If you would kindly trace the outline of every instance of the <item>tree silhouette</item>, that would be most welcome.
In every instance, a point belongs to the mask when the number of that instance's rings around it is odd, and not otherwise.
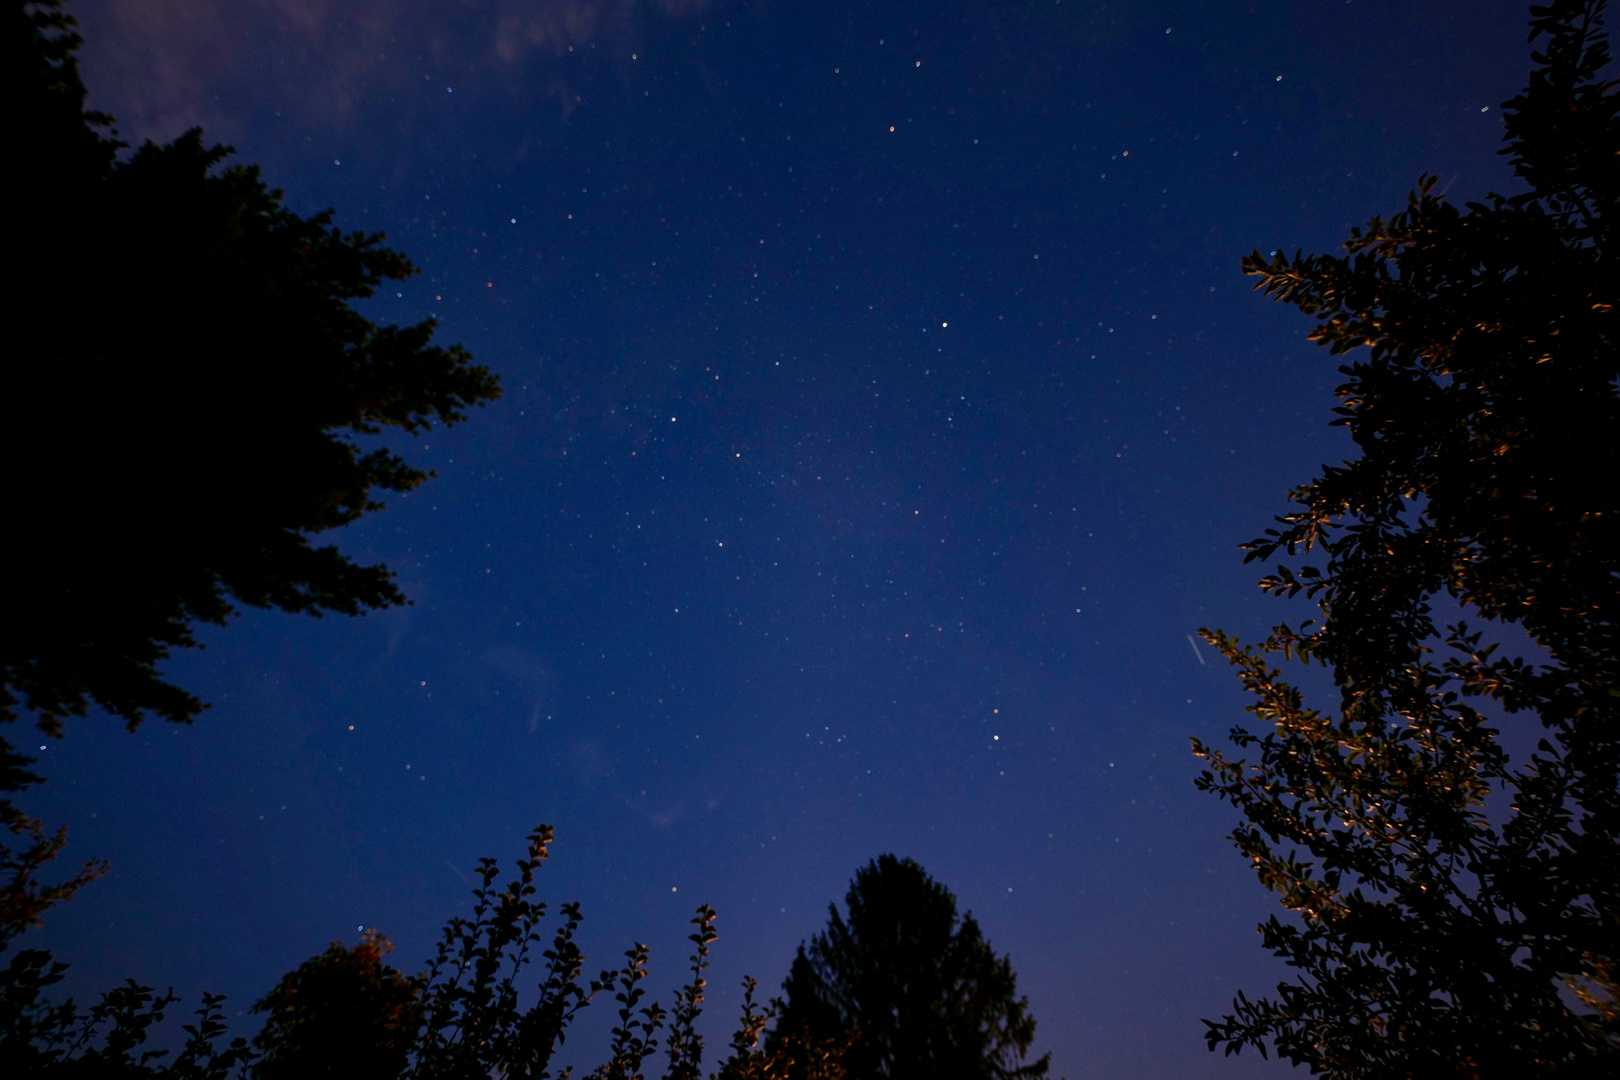
[[[1620,202],[1620,107],[1598,0],[1561,0],[1530,11],[1536,66],[1526,90],[1505,105],[1509,158],[1528,191],[1456,208],[1440,200],[1426,177],[1403,212],[1352,232],[1343,256],[1248,257],[1258,288],[1316,318],[1312,338],[1337,355],[1367,349],[1344,367],[1337,423],[1349,428],[1359,455],[1290,493],[1297,508],[1248,548],[1250,560],[1320,555],[1317,566],[1284,561],[1260,584],[1272,594],[1314,598],[1321,617],[1300,627],[1279,626],[1258,649],[1208,634],[1238,668],[1267,732],[1233,731],[1240,758],[1194,743],[1210,766],[1198,782],[1244,812],[1233,840],[1295,918],[1262,925],[1265,945],[1300,973],[1271,999],[1237,998],[1232,1015],[1209,1025],[1209,1046],[1272,1048],[1328,1077],[1612,1075],[1620,1058],[1620,631],[1620,488],[1609,479],[1620,464],[1614,213]],[[1328,666],[1340,690],[1337,714],[1316,711],[1272,666],[1274,656]],[[1514,763],[1498,739],[1505,725],[1528,726],[1537,749]]]
[[[105,871],[105,864],[95,860],[85,863],[78,873],[63,882],[49,883],[40,879],[40,872],[53,862],[66,844],[66,828],[49,833],[41,821],[24,814],[7,796],[39,782],[39,777],[27,769],[33,760],[15,752],[5,740],[0,738],[0,826],[12,839],[0,839],[0,953],[5,952],[12,940],[40,923],[44,912],[57,903],[70,899],[76,891]]]
[[[830,906],[828,928],[799,949],[784,988],[787,997],[773,1034],[780,1045],[785,1039],[851,1040],[843,1064],[852,1080],[905,1076],[916,1080],[1045,1077],[1050,1055],[1024,1062],[1036,1028],[1026,998],[1016,995],[1016,978],[1008,958],[995,955],[970,912],[959,917],[954,896],[913,861],[885,854],[858,871],[845,897],[847,916]]]
[[[227,148],[206,146],[199,131],[125,154],[106,116],[88,112],[74,54],[80,40],[56,0],[6,0],[5,47],[15,95],[10,177],[16,202],[9,237],[18,279],[12,287],[13,332],[0,371],[0,393],[11,407],[0,438],[9,468],[7,617],[0,638],[0,720],[28,709],[51,734],[94,702],[134,726],[146,715],[188,721],[204,707],[196,697],[158,678],[156,666],[173,648],[193,645],[194,622],[224,623],[239,603],[305,613],[356,613],[405,601],[385,566],[362,566],[309,538],[381,507],[377,492],[408,493],[428,476],[374,438],[389,428],[414,435],[499,395],[495,378],[458,347],[434,347],[432,320],[405,327],[377,325],[352,306],[415,269],[377,233],[341,233],[329,212],[305,218],[288,210],[251,165],[226,165]]]
[[[224,165],[228,150],[204,145],[200,131],[126,154],[106,115],[87,111],[75,54],[80,41],[58,0],[5,0],[3,49],[13,97],[8,176],[14,201],[7,238],[14,267],[11,334],[0,362],[0,399],[9,405],[0,445],[7,472],[6,618],[0,621],[0,724],[26,710],[50,736],[94,702],[134,727],[147,715],[188,722],[205,707],[195,696],[159,677],[156,666],[175,648],[193,646],[195,622],[225,623],[240,603],[312,614],[358,612],[405,602],[386,566],[362,566],[309,538],[382,507],[376,492],[408,493],[429,475],[378,443],[386,427],[414,435],[498,396],[497,380],[458,347],[434,347],[432,320],[405,327],[376,325],[352,305],[416,271],[377,234],[342,233],[329,212],[305,218],[289,211],[252,166]],[[0,827],[21,840],[0,841],[0,933],[10,937],[94,875],[93,867],[55,886],[32,877],[62,846],[4,798],[35,781],[28,759],[0,735]]]
[[[326,952],[303,963],[254,1006],[254,1011],[267,1014],[267,1022],[253,1041],[261,1055],[253,1069],[254,1080],[298,1080],[303,1077],[352,1078],[356,1080],[392,1080],[404,1070],[422,1019],[419,984],[384,962],[393,945],[373,931],[351,948],[335,942]]]
[[[703,1038],[698,1033],[716,914],[703,904],[693,917],[691,981],[676,992],[672,1011],[645,1000],[649,950],[639,943],[626,953],[627,965],[584,980],[585,958],[574,939],[582,920],[579,904],[563,904],[548,947],[544,933],[547,905],[535,899],[535,874],[546,860],[553,830],[542,823],[529,837],[527,851],[504,886],[495,859],[480,860],[471,914],[450,919],[426,971],[409,978],[385,963],[390,944],[372,931],[352,947],[337,943],[288,974],[254,1008],[268,1019],[254,1042],[228,1036],[222,997],[205,993],[178,1055],[145,1046],[179,997],[128,980],[83,1011],[72,1001],[52,1002],[47,991],[62,980],[67,967],[41,950],[20,950],[0,972],[0,1076],[68,1080],[139,1077],[149,1080],[275,1080],[306,1075],[409,1080],[567,1080],[574,1066],[553,1071],[552,1060],[576,1015],[607,989],[619,1007],[606,1062],[583,1075],[609,1080],[640,1080],[663,1032],[668,1058],[664,1080],[696,1080],[703,1076]],[[710,1080],[844,1080],[844,1039],[787,1038],[778,1046],[759,1045],[781,1002],[759,1009],[748,977],[739,1024]],[[526,994],[521,977],[536,958],[544,962],[537,987]]]

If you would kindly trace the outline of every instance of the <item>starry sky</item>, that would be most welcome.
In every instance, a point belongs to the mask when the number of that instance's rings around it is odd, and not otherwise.
[[[74,965],[69,986],[81,996],[130,976],[189,994],[219,990],[241,1011],[300,960],[372,926],[393,937],[399,966],[417,968],[484,854],[511,862],[538,821],[558,829],[543,895],[582,902],[593,969],[639,939],[652,946],[652,989],[665,995],[681,980],[690,911],[705,900],[720,911],[708,1024],[712,1055],[729,1031],[744,973],[773,988],[859,865],[885,851],[913,857],[954,891],[1016,968],[1058,1075],[1092,1078],[1279,1075],[1287,1066],[1207,1053],[1199,1020],[1282,977],[1253,930],[1274,905],[1224,838],[1235,814],[1195,789],[1188,737],[1215,738],[1243,717],[1240,687],[1195,630],[1216,625],[1248,638],[1300,612],[1259,596],[1238,548],[1285,508],[1287,490],[1348,450],[1330,419],[1335,362],[1305,341],[1307,319],[1250,293],[1238,260],[1251,249],[1332,250],[1355,222],[1396,210],[1425,171],[1456,201],[1507,188],[1499,109],[1529,71],[1522,3],[1358,0],[791,4],[761,0],[250,0],[76,0],[91,105],[114,113],[126,139],[169,139],[194,124],[257,164],[299,213],[333,207],[343,228],[384,231],[423,271],[363,306],[379,322],[433,318],[503,379],[505,397],[459,426],[392,443],[438,477],[333,538],[351,555],[392,566],[414,605],[352,620],[249,611],[166,670],[214,706],[193,728],[149,724],[132,736],[94,715],[40,754],[48,779],[26,808],[71,830],[70,855],[108,857],[114,867],[32,937]],[[567,1050],[589,1064],[603,1047],[608,1009],[598,1006]]]

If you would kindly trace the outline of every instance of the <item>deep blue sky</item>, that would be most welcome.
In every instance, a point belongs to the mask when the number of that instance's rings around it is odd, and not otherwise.
[[[1236,680],[1190,633],[1207,624],[1252,636],[1290,611],[1258,596],[1237,548],[1286,506],[1285,491],[1346,450],[1328,424],[1335,363],[1304,341],[1307,320],[1251,294],[1237,262],[1251,248],[1334,248],[1352,223],[1395,210],[1425,170],[1462,200],[1505,185],[1499,108],[1529,70],[1521,3],[1283,0],[1243,3],[786,4],[691,0],[383,2],[79,0],[91,104],[117,114],[126,137],[170,138],[194,122],[256,164],[301,213],[335,206],[341,226],[383,230],[424,272],[365,308],[381,321],[442,320],[440,340],[463,343],[503,378],[504,400],[405,447],[438,478],[336,538],[348,552],[395,567],[415,606],[351,621],[249,613],[168,670],[214,705],[195,727],[122,733],[103,716],[80,723],[42,755],[50,779],[29,808],[72,829],[72,854],[108,856],[114,867],[35,936],[72,963],[78,993],[128,977],[248,1004],[301,959],[373,925],[395,938],[401,967],[423,960],[479,855],[511,860],[537,821],[559,831],[543,892],[584,902],[593,966],[644,939],[661,993],[679,981],[692,906],[719,908],[710,1046],[724,1041],[744,972],[773,987],[860,863],[887,850],[914,857],[952,889],[1018,971],[1058,1074],[1083,1077],[1275,1076],[1286,1067],[1207,1054],[1198,1021],[1279,977],[1253,930],[1273,905],[1224,838],[1234,814],[1194,788],[1188,736],[1215,737],[1244,716]],[[569,1049],[593,1061],[605,1007]]]

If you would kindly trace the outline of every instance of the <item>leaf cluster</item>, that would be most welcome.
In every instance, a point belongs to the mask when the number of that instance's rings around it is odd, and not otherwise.
[[[7,796],[41,781],[29,768],[33,760],[16,752],[4,739],[0,739],[0,952],[4,952],[14,938],[39,924],[45,910],[72,897],[76,891],[105,872],[106,864],[98,859],[85,862],[78,872],[66,880],[53,883],[42,880],[40,874],[56,859],[66,844],[67,832],[64,827],[50,833],[41,821],[25,814]]]
[[[1562,0],[1532,9],[1531,41],[1544,38],[1528,88],[1506,105],[1509,159],[1527,191],[1454,208],[1423,178],[1404,211],[1353,231],[1342,255],[1250,256],[1244,263],[1260,290],[1316,319],[1311,338],[1348,361],[1334,421],[1349,430],[1358,454],[1290,493],[1295,509],[1248,546],[1248,560],[1279,560],[1260,585],[1273,595],[1314,600],[1320,617],[1297,627],[1281,624],[1258,648],[1206,634],[1237,668],[1265,732],[1232,731],[1239,757],[1194,742],[1209,765],[1198,783],[1243,811],[1234,842],[1293,917],[1262,926],[1264,944],[1300,973],[1272,999],[1237,998],[1232,1015],[1209,1025],[1210,1047],[1273,1049],[1326,1075],[1604,1075],[1620,1058],[1614,973],[1620,934],[1620,488],[1606,479],[1620,464],[1614,208],[1620,205],[1620,95],[1611,79],[1603,0]],[[1272,657],[1326,665],[1339,688],[1338,710],[1319,713],[1272,665]],[[1510,762],[1499,736],[1531,717],[1534,752]]]
[[[409,1075],[419,1079],[487,1074],[498,1069],[504,1074],[541,1080],[549,1075],[548,1064],[572,1017],[614,977],[612,971],[582,985],[584,958],[574,939],[583,918],[576,904],[565,904],[550,946],[541,950],[541,925],[547,905],[534,899],[536,872],[547,857],[553,833],[543,824],[530,835],[526,855],[517,862],[517,875],[497,889],[498,863],[489,857],[480,861],[471,916],[451,918],[423,977],[424,1028]],[[518,978],[537,953],[546,964],[537,999],[528,1010],[520,1009]]]
[[[169,1050],[144,1048],[148,1039],[178,999],[171,991],[161,994],[132,980],[102,995],[96,1005],[82,1011],[71,1001],[52,1004],[44,993],[62,979],[67,967],[40,950],[25,950],[15,954],[0,974],[0,1064],[10,1076],[51,1077],[66,1080],[228,1080],[241,1076],[257,1055],[243,1037],[228,1038],[222,995],[204,994],[191,1022],[181,1026],[186,1038],[171,1062]]]
[[[747,976],[743,981],[744,998],[738,1027],[731,1040],[732,1053],[722,1064],[712,1080],[845,1080],[848,1075],[846,1061],[855,1040],[855,1032],[816,1036],[785,1016],[786,1002],[774,997],[762,1009],[755,1000],[756,980]],[[766,1029],[774,1020],[776,1027],[767,1037]]]

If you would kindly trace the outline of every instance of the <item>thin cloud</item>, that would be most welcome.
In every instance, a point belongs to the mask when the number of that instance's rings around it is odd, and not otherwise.
[[[342,125],[367,98],[386,101],[428,70],[464,79],[480,71],[500,70],[521,82],[532,79],[556,97],[558,76],[539,69],[580,48],[603,43],[635,43],[664,23],[691,18],[711,9],[711,0],[347,0],[243,0],[225,5],[214,0],[102,0],[74,5],[87,43],[82,55],[94,106],[117,115],[125,139],[167,139],[198,125],[217,138],[231,139],[237,126],[220,101],[270,110],[304,125]]]

